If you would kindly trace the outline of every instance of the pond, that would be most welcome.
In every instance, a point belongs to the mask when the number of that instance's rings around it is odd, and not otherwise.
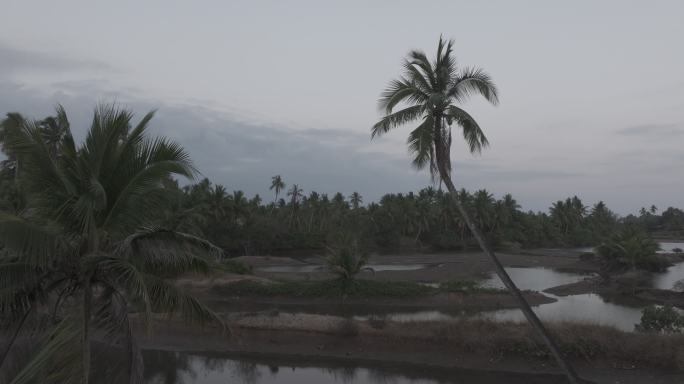
[[[579,282],[594,275],[592,274],[581,274],[557,271],[552,269],[539,267],[535,268],[521,268],[512,267],[504,268],[520,290],[529,290],[542,291],[549,288],[561,285]],[[491,273],[489,278],[483,281],[482,285],[486,287],[506,289],[503,283],[495,273]]]
[[[269,266],[256,268],[256,271],[265,272],[290,273],[304,273],[324,271],[328,269],[326,265],[306,264],[305,265]],[[423,269],[431,267],[435,267],[438,265],[424,264],[370,264],[366,266],[376,272],[383,271],[407,271]]]
[[[609,326],[625,331],[634,331],[634,326],[640,322],[643,307],[639,306],[634,307],[610,302],[595,294],[584,294],[562,297],[546,294],[558,300],[556,302],[533,307],[534,312],[544,321],[560,321]],[[525,322],[526,320],[522,312],[518,309],[503,309],[495,311],[481,313],[482,317],[500,321],[506,321]]]
[[[660,289],[672,290],[680,292],[684,291],[684,284],[677,284],[684,281],[684,263],[678,263],[668,268],[666,272],[654,275],[653,283],[653,287]]]
[[[213,384],[236,383],[261,384],[330,384],[339,383],[380,384],[392,383],[401,384],[420,384],[457,383],[461,384],[528,383],[557,383],[560,377],[555,375],[526,374],[507,372],[498,372],[413,366],[405,364],[386,364],[360,365],[349,362],[317,359],[307,362],[306,358],[268,357],[246,357],[233,354],[215,353],[194,353],[159,351],[144,351],[143,355],[145,362],[145,384]]]
[[[609,301],[596,294],[584,294],[561,297],[544,292],[544,294],[557,300],[556,302],[533,307],[534,312],[543,320],[552,321],[567,321],[610,326],[626,331],[634,331],[634,325],[640,322],[643,306]],[[403,322],[420,321],[452,321],[460,319],[477,317],[501,321],[510,321],[521,322],[526,321],[522,312],[518,308],[472,313],[448,313],[441,311],[419,311],[387,313],[378,316],[387,320]],[[555,286],[577,282],[594,275],[561,272],[545,268],[505,268],[520,289],[541,291]],[[684,262],[674,267],[667,273],[657,277],[666,281],[684,278]],[[492,273],[489,277],[482,282],[483,286],[495,288],[506,288],[496,274]],[[373,317],[367,314],[354,317],[358,320],[363,320]]]

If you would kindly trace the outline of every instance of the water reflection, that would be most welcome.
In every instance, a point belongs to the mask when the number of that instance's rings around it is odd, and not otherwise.
[[[684,263],[678,263],[668,268],[666,272],[658,274],[655,274],[653,281],[653,287],[659,289],[674,290],[680,292],[684,292]]]
[[[384,364],[378,363],[374,366],[361,366],[344,361],[312,362],[307,363],[300,358],[274,357],[251,358],[232,354],[210,353],[191,353],[160,351],[144,351],[145,365],[145,384],[222,384],[227,383],[266,384],[303,384],[350,383],[369,384],[392,383],[403,384],[476,383],[489,384],[505,382],[510,383],[558,383],[559,375],[537,375],[503,372],[495,372],[412,366],[404,364]]]
[[[640,322],[642,307],[638,306],[634,307],[610,302],[595,294],[582,294],[564,297],[548,296],[555,297],[558,301],[533,308],[534,312],[543,320],[560,322],[564,321],[589,324],[611,326],[624,331],[634,331],[634,325]],[[500,321],[511,321],[522,322],[526,321],[520,309],[504,309],[495,311],[482,313],[482,317]]]
[[[260,267],[255,270],[265,272],[292,273],[303,273],[323,271],[327,270],[326,266],[322,265],[306,264],[308,265],[270,266]],[[372,264],[367,266],[377,272],[382,271],[406,271],[424,269],[432,266],[429,264]]]
[[[588,277],[594,276],[591,274],[582,274],[563,272],[541,267],[535,268],[520,268],[513,267],[509,268],[505,268],[511,278],[521,290],[529,290],[542,291],[549,288],[561,285],[573,283],[581,281]],[[483,286],[488,287],[504,289],[505,285],[503,283],[495,273],[491,273],[490,277],[482,283]]]

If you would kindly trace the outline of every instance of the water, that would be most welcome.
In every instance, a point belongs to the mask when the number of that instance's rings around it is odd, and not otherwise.
[[[267,272],[292,273],[305,273],[322,271],[326,271],[328,268],[323,265],[318,265],[308,264],[306,265],[284,266],[270,266],[257,268],[256,271]],[[382,271],[406,271],[423,269],[434,266],[428,264],[377,264],[373,265],[367,265],[367,267],[372,269],[377,272]]]
[[[675,248],[683,249],[684,251],[684,242],[659,242],[661,249],[658,253],[673,253]]]
[[[584,294],[562,297],[546,294],[557,299],[556,302],[533,307],[534,312],[544,321],[567,322],[610,326],[625,331],[634,331],[634,325],[640,323],[642,306],[635,307],[609,302],[595,294]],[[526,322],[526,320],[522,312],[518,309],[505,309],[482,313],[481,317],[500,321]]]
[[[537,375],[506,372],[498,372],[413,366],[406,364],[389,364],[375,363],[370,367],[342,361],[309,361],[305,358],[270,357],[254,358],[218,353],[192,353],[161,351],[144,351],[146,384],[215,384],[236,383],[259,384],[335,384],[339,383],[376,384],[436,384],[457,383],[461,384],[528,383],[558,383],[559,375]]]
[[[679,292],[684,292],[684,262],[682,263],[678,263],[668,268],[666,272],[658,274],[655,274],[653,281],[653,287],[660,289],[673,290]]]
[[[520,290],[529,290],[542,291],[549,288],[562,285],[579,282],[593,274],[580,274],[556,271],[551,269],[538,267],[539,268],[513,268],[504,268]],[[486,287],[505,289],[505,286],[496,274],[492,273],[489,278],[481,284]]]

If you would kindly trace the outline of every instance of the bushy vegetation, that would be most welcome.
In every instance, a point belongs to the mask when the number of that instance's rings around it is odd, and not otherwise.
[[[7,157],[1,169],[3,191],[0,195],[11,197],[0,214],[0,312],[4,325],[14,331],[0,360],[2,366],[19,334],[35,334],[38,338],[36,351],[10,383],[88,383],[91,372],[91,341],[93,333],[126,351],[129,362],[127,368],[131,382],[137,382],[142,372],[139,349],[134,339],[130,314],[135,311],[145,328],[150,328],[153,313],[181,314],[187,321],[223,323],[215,313],[165,279],[186,272],[208,272],[223,253],[221,249],[198,237],[157,227],[168,191],[162,184],[173,176],[193,177],[197,171],[181,146],[166,139],[147,135],[147,126],[154,113],[150,113],[134,126],[131,113],[111,106],[102,106],[96,110],[84,141],[80,146],[74,140],[65,111],[60,106],[55,117],[32,122],[12,113],[2,124],[2,148]]]
[[[684,330],[684,316],[681,314],[670,305],[660,306],[653,305],[646,308],[642,311],[642,316],[639,324],[635,326],[636,330],[642,332],[669,333],[682,333]]]
[[[328,254],[326,261],[329,271],[335,275],[344,282],[350,282],[359,273],[365,270],[373,270],[366,266],[369,258],[369,253],[363,249],[356,237],[348,234],[342,234],[328,250]]]
[[[640,269],[657,272],[664,271],[670,264],[667,260],[656,253],[660,248],[659,244],[640,228],[630,226],[618,233],[612,236],[596,248],[596,251],[603,261],[605,270],[612,271],[623,269],[629,269],[633,270]]]

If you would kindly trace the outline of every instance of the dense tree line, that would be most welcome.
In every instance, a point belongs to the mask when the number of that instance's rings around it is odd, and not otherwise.
[[[338,232],[354,232],[373,248],[380,250],[418,249],[431,250],[467,249],[476,246],[469,231],[456,212],[447,192],[430,187],[414,192],[384,195],[379,201],[362,205],[362,197],[357,191],[348,196],[338,193],[331,196],[313,191],[306,194],[297,183],[287,189],[281,177],[277,175],[274,179],[274,200],[265,203],[258,194],[248,199],[240,190],[229,193],[224,186],[212,184],[208,179],[182,188],[173,182],[169,185],[175,195],[173,209],[168,212],[166,224],[174,229],[192,232],[205,236],[234,254],[262,254],[282,251],[321,248]],[[498,199],[485,189],[471,192],[459,190],[458,197],[491,243],[501,247],[560,247],[596,245],[623,226],[635,224],[650,230],[665,228],[681,230],[684,226],[680,221],[682,211],[671,207],[660,215],[649,212],[645,215],[620,218],[602,202],[587,207],[577,196],[552,203],[548,213],[524,211],[509,193]],[[286,196],[279,197],[282,190]]]
[[[276,253],[297,250],[320,250],[329,242],[331,237],[341,232],[354,232],[372,249],[380,251],[413,250],[459,250],[476,247],[472,235],[458,213],[447,192],[430,187],[415,192],[386,194],[378,201],[365,204],[361,193],[355,192],[348,196],[338,193],[331,196],[313,191],[307,192],[298,184],[287,185],[281,175],[273,176],[269,186],[274,195],[266,201],[258,195],[249,197],[239,190],[231,192],[225,187],[205,179],[193,184],[182,186],[172,179],[165,180],[166,202],[160,211],[159,226],[204,237],[226,249],[230,255]],[[671,207],[659,213],[656,207],[642,208],[639,213],[620,218],[602,202],[589,206],[576,196],[554,202],[547,212],[524,211],[510,194],[497,198],[487,190],[471,192],[462,189],[457,192],[457,197],[490,242],[499,247],[563,247],[596,245],[625,225],[640,227],[651,232],[658,231],[676,232],[684,230],[684,211]],[[15,182],[17,173],[21,166],[15,155],[0,140],[6,158],[0,165],[0,210],[17,214],[25,208],[25,202]],[[66,129],[64,118],[59,110],[56,116],[46,118],[35,123],[43,135],[47,151],[55,151]],[[23,119],[19,114],[8,114],[1,124],[0,137]]]

